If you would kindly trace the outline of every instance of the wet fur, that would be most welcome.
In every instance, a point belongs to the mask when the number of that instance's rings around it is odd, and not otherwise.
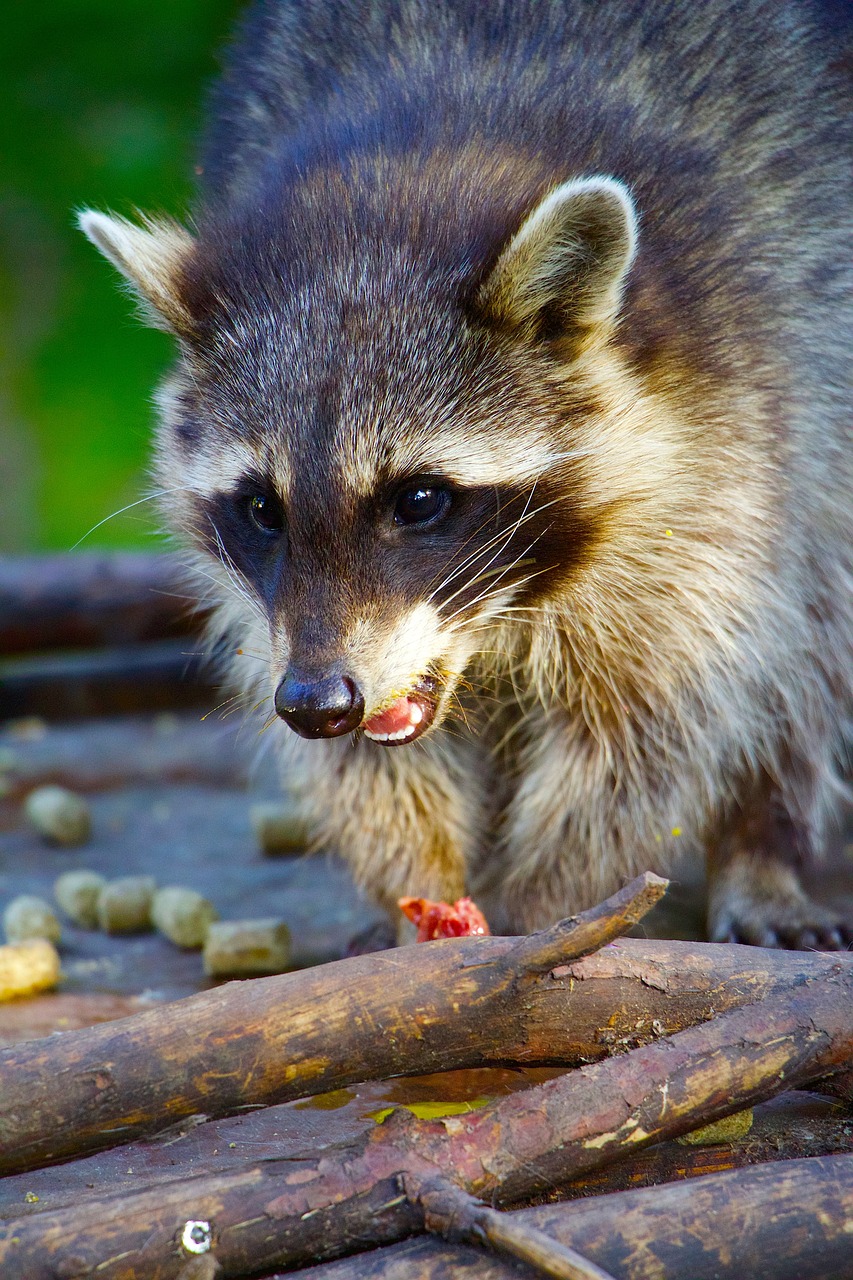
[[[250,11],[214,99],[193,243],[139,265],[124,265],[105,225],[102,246],[177,334],[183,358],[162,394],[157,477],[170,522],[204,549],[199,563],[222,595],[215,626],[239,656],[231,673],[253,703],[265,700],[295,652],[319,667],[342,656],[359,672],[369,710],[389,702],[436,662],[447,689],[440,725],[413,746],[388,750],[361,737],[308,743],[273,725],[288,777],[303,776],[322,840],[344,852],[360,883],[391,909],[401,893],[453,898],[468,887],[493,902],[504,926],[531,928],[590,904],[640,868],[664,870],[683,847],[708,848],[716,876],[710,925],[713,935],[792,945],[843,944],[847,922],[797,896],[797,871],[819,854],[838,801],[837,775],[851,684],[850,416],[852,135],[845,25],[811,3],[737,3],[355,2],[264,4]],[[515,244],[557,185],[593,175],[611,176],[630,193],[638,221],[634,258],[612,278],[569,266],[565,296],[538,281],[528,306]],[[471,509],[457,543],[377,543],[374,532],[396,482],[424,471],[450,475]],[[292,556],[287,572],[239,527],[233,494],[248,477],[275,488],[288,512]],[[605,216],[600,262],[615,260]],[[498,555],[492,583],[473,580]],[[580,248],[599,243],[586,226]]]

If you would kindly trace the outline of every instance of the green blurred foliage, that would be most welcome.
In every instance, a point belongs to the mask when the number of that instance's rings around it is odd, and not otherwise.
[[[12,0],[5,8],[0,55],[0,547],[0,552],[69,548],[95,524],[143,494],[152,415],[151,390],[171,357],[168,337],[142,328],[114,273],[73,226],[74,211],[86,205],[131,214],[134,208],[182,215],[191,197],[194,152],[207,84],[215,77],[219,53],[239,8],[233,0]],[[97,528],[83,545],[149,545],[157,517],[145,503]]]

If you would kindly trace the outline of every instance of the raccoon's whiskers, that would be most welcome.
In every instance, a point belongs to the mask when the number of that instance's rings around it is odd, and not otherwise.
[[[170,493],[190,491],[190,486],[182,485],[155,491],[113,512],[95,524],[71,547],[70,551],[76,550],[89,536],[111,520],[132,509]]]
[[[512,561],[504,568],[489,591],[482,592],[471,601],[457,609],[447,620],[449,624],[467,608],[472,608],[498,594],[497,584],[518,565],[524,561],[530,551],[548,530],[546,529],[541,533]],[[529,575],[517,583],[511,583],[501,590],[517,590],[528,581],[548,570],[539,570],[536,574]]]
[[[223,707],[240,700],[244,697],[244,693],[238,693],[230,696],[203,714],[200,718],[201,721],[205,721],[210,716],[214,714]]]
[[[523,524],[551,506],[558,500],[554,500],[540,505],[532,511],[528,512],[526,507],[519,518],[509,529],[492,539],[477,553],[468,559],[467,564],[486,554],[493,544],[503,538],[502,542],[483,570],[452,593],[447,600],[442,602],[442,607],[446,607],[463,592],[469,589],[484,577],[490,568],[505,550]],[[501,578],[519,564],[527,554],[550,528],[549,525],[524,549],[516,559],[501,572]],[[464,564],[446,579],[444,585],[452,581],[464,569]],[[452,621],[456,614],[452,614],[448,621]]]
[[[262,610],[245,585],[245,579],[236,567],[223,542],[220,534],[213,521],[208,519],[216,541],[218,558],[222,564],[233,591],[261,621],[265,621]]]
[[[479,547],[464,560],[453,568],[432,591],[426,599],[429,604],[435,595],[447,585],[475,559],[504,535],[504,530],[499,530],[483,547]],[[500,517],[500,506],[496,515],[490,514],[464,541],[454,553],[454,556],[462,553],[472,540],[495,519]],[[520,494],[513,497],[510,501],[512,502],[521,500]],[[526,502],[529,502],[529,494]]]
[[[267,719],[259,731],[257,737],[262,737],[273,724],[278,720],[278,716],[276,712],[273,712]]]
[[[453,569],[431,593],[426,602],[431,602],[435,595],[457,577],[472,563],[487,553],[497,543],[503,541],[506,546],[528,516],[528,509],[536,487],[535,483],[527,497],[521,515],[509,529],[505,530],[501,529]],[[489,517],[466,541],[460,550],[488,524],[493,517]],[[550,504],[544,504],[529,515],[536,514]]]
[[[232,583],[229,574],[229,581],[225,582],[204,570],[194,563],[187,563],[186,567],[194,574],[198,574],[210,580],[220,593],[223,589],[242,602],[249,604],[258,618],[263,619],[259,609],[243,590],[236,584]]]
[[[264,655],[247,649],[241,645],[233,650],[233,656],[247,657],[260,662],[267,666],[269,661],[268,657]]]

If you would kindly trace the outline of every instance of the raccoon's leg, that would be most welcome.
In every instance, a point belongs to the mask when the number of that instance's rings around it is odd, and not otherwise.
[[[513,753],[514,786],[499,823],[500,841],[479,869],[472,891],[493,926],[507,932],[530,932],[589,907],[613,893],[625,880],[645,869],[663,871],[674,849],[638,836],[640,825],[628,803],[619,803],[620,784],[611,756],[590,736],[582,719],[559,711],[532,711],[527,714],[522,728],[523,738]]]
[[[466,867],[474,844],[482,837],[488,772],[481,748],[475,742],[441,732],[408,747],[384,747],[368,741],[297,742],[303,768],[302,790],[309,798],[314,825],[324,846],[342,853],[360,887],[386,910],[396,927],[401,918],[396,899],[410,895],[452,901],[465,893]]]
[[[708,929],[711,940],[796,949],[844,949],[853,941],[853,919],[848,920],[815,902],[805,891],[800,881],[800,871],[814,860],[816,836],[809,818],[793,814],[778,788],[766,774],[755,780],[737,810],[730,813],[707,841],[709,893],[708,908]]]

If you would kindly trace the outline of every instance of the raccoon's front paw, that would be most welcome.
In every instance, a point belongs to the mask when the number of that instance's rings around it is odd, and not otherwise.
[[[846,950],[853,941],[853,921],[821,906],[805,893],[795,873],[789,868],[756,855],[734,860],[716,876],[709,893],[708,932],[712,941],[742,943],[766,947],[800,950]]]

